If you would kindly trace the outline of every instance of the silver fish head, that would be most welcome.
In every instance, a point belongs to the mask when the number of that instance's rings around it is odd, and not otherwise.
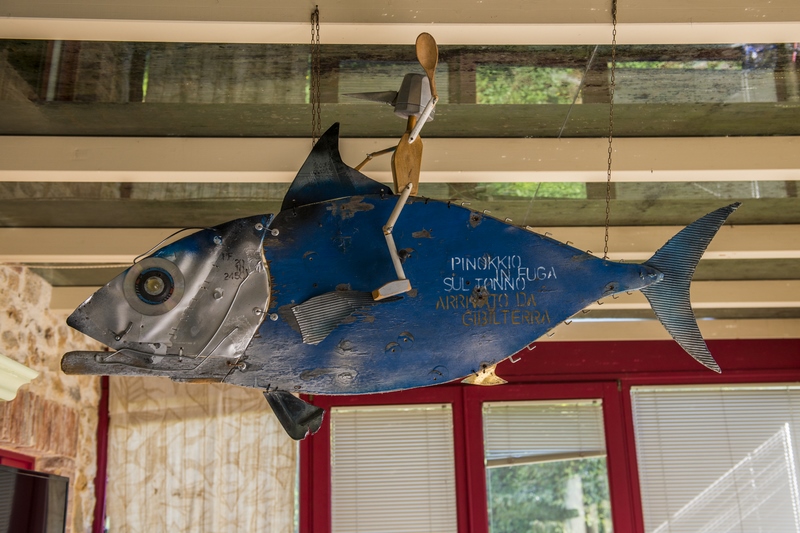
[[[241,355],[263,319],[269,298],[269,274],[263,258],[263,240],[272,218],[266,215],[236,220],[216,227],[203,229],[163,247],[137,262],[87,299],[67,319],[68,325],[118,351],[127,351],[143,355],[174,355],[192,357],[214,355],[233,357]]]

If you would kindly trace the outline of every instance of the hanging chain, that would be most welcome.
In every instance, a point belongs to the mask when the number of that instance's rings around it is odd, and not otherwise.
[[[610,91],[609,120],[608,147],[607,172],[606,192],[605,215],[604,251],[603,260],[608,259],[608,254],[609,226],[611,191],[612,162],[613,122],[615,83],[616,55],[617,15],[617,0],[612,0],[612,29],[611,63]]]
[[[321,60],[319,10],[317,5],[311,16],[311,64],[310,87],[310,97],[312,112],[311,128],[312,140],[312,148],[315,144],[321,133],[320,83]]]

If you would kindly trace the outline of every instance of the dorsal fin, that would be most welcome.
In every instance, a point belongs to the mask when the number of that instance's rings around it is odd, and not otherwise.
[[[387,187],[373,180],[347,165],[342,161],[338,147],[339,135],[339,123],[334,123],[319,139],[296,176],[285,197],[282,206],[283,210],[333,199],[357,195],[379,194],[383,191],[387,191]]]

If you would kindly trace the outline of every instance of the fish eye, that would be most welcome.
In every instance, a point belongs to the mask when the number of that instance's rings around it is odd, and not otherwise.
[[[152,268],[144,271],[138,275],[134,285],[137,296],[144,302],[151,305],[157,305],[163,303],[171,297],[174,291],[174,281],[167,271],[157,268]]]
[[[183,275],[175,263],[159,257],[148,257],[134,264],[128,271],[123,281],[123,293],[128,304],[135,310],[143,315],[154,316],[163,314],[174,308],[180,301],[183,295],[185,283]]]

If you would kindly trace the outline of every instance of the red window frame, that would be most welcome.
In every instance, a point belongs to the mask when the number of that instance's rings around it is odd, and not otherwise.
[[[435,403],[451,403],[453,412],[457,518],[459,533],[487,533],[488,521],[481,412],[484,401],[575,399],[601,398],[603,405],[611,504],[614,526],[617,533],[644,531],[636,458],[630,389],[636,386],[663,385],[773,383],[800,381],[800,339],[709,341],[709,346],[723,370],[721,375],[699,366],[673,341],[653,341],[540,343],[533,351],[523,350],[516,365],[507,361],[498,366],[498,374],[510,382],[505,386],[481,387],[450,384],[386,394],[355,396],[317,396],[309,399],[324,409],[341,406]],[[300,443],[300,533],[329,533],[331,529],[330,428],[327,419],[319,432]]]
[[[29,470],[35,470],[35,457],[30,456],[7,450],[0,449],[0,465]]]

